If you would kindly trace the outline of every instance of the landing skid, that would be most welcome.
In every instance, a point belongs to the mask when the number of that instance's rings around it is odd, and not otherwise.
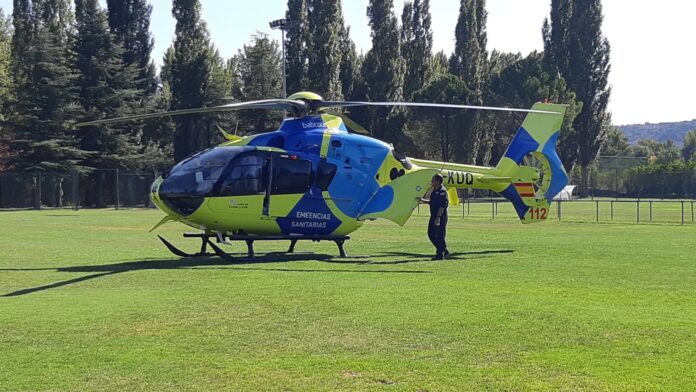
[[[226,235],[203,233],[185,233],[183,238],[199,238],[201,242],[200,252],[194,254],[185,252],[175,246],[161,236],[157,235],[170,252],[179,257],[207,257],[216,256],[228,262],[238,262],[246,260],[253,260],[256,256],[253,245],[255,241],[278,241],[289,240],[290,244],[287,252],[273,252],[266,255],[292,255],[311,254],[311,252],[295,252],[295,248],[298,241],[310,241],[314,242],[327,241],[332,241],[337,245],[339,253],[338,259],[346,259],[367,258],[367,256],[348,256],[344,247],[345,242],[351,238],[347,236],[311,235],[299,235],[287,236],[283,235],[263,236],[239,235]],[[236,257],[224,251],[211,240],[216,239],[218,243],[226,241],[244,241],[247,246],[247,252],[246,257]],[[209,246],[213,253],[207,251]]]

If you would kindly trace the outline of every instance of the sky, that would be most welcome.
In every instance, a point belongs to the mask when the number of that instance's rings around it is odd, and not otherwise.
[[[603,30],[611,45],[612,71],[610,77],[612,92],[610,107],[615,125],[651,122],[653,123],[696,119],[696,25],[692,22],[696,14],[696,0],[603,0],[605,18]],[[212,40],[224,57],[233,56],[258,30],[280,41],[280,32],[271,30],[267,22],[284,16],[287,0],[201,0],[204,18],[208,25]],[[541,26],[550,9],[550,0],[487,0],[489,50],[527,53],[542,49]],[[459,0],[431,0],[431,10],[433,21],[434,49],[451,53],[454,46],[454,31],[458,17]],[[155,38],[154,59],[159,65],[166,49],[172,42],[175,23],[171,15],[171,0],[151,0],[153,7],[151,28]],[[370,32],[366,16],[367,0],[343,0],[344,17],[359,50],[366,52],[371,46]],[[7,13],[11,13],[12,0],[0,0],[0,5]],[[394,0],[396,13],[399,17],[405,0]]]

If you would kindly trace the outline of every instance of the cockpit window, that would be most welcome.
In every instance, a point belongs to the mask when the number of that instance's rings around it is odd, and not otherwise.
[[[212,191],[214,186],[219,179],[226,165],[237,155],[242,151],[238,148],[232,148],[218,147],[203,151],[190,157],[177,165],[172,169],[160,188],[160,194],[167,196],[206,196]]]
[[[267,175],[265,173],[268,153],[259,151],[243,155],[231,162],[229,167],[225,173],[218,196],[254,195],[265,192]]]

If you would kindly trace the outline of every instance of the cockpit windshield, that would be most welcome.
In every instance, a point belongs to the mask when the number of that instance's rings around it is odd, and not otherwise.
[[[224,169],[230,161],[239,154],[247,150],[247,148],[223,147],[217,147],[205,150],[190,157],[173,167],[160,188],[160,193],[169,196],[203,196],[209,194],[220,177]]]

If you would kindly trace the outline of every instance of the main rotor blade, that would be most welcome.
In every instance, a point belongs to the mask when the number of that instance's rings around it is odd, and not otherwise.
[[[227,104],[218,106],[171,111],[129,116],[78,123],[73,126],[77,128],[95,125],[158,118],[194,114],[212,113],[251,109],[280,110],[298,110],[305,111],[307,107],[306,103],[302,101],[281,99],[264,100]]]
[[[315,107],[320,108],[324,107],[339,108],[345,108],[365,106],[388,107],[398,106],[407,107],[435,108],[456,109],[484,110],[491,111],[517,112],[528,113],[537,113],[542,114],[559,115],[559,113],[549,111],[500,107],[449,104],[433,103],[398,102],[371,102],[349,101],[344,102],[336,101],[322,101],[314,103]]]

